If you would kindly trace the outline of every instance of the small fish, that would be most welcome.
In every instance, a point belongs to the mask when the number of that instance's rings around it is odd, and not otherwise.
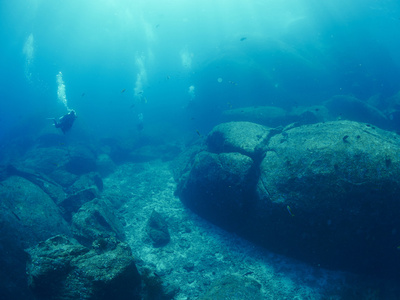
[[[233,81],[227,81],[231,84],[236,86],[239,84]]]
[[[291,209],[289,205],[287,205],[287,210],[292,217],[296,216],[293,214]]]
[[[121,90],[121,93],[123,93],[127,90],[125,88]]]
[[[82,93],[81,97],[84,97],[85,95],[85,93]]]
[[[241,42],[246,40],[248,38],[246,37],[242,37],[240,40]]]
[[[201,134],[197,129],[196,132],[197,133],[200,138],[201,136]]]

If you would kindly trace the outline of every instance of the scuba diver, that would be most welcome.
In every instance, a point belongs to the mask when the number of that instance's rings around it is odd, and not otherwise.
[[[64,134],[69,130],[70,130],[76,118],[76,114],[74,110],[71,110],[65,115],[59,118],[59,120],[53,119],[54,121],[54,125],[56,128],[60,128]]]

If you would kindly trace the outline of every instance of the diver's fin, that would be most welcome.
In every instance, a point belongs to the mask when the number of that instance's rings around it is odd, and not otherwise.
[[[57,122],[56,118],[53,118],[54,125],[57,129],[58,128],[60,127],[60,123]]]
[[[57,119],[55,118],[45,118],[48,120],[52,120],[54,122],[54,126],[56,126],[57,128],[58,122],[57,124]]]

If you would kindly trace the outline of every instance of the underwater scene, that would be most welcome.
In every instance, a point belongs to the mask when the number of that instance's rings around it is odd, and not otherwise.
[[[147,299],[208,300],[294,299],[299,300],[400,299],[400,2],[392,0],[145,0],[13,0],[0,3],[0,299],[48,300],[52,299],[129,300]]]

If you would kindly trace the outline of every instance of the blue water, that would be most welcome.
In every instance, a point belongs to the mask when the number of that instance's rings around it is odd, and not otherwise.
[[[89,159],[106,152],[116,164],[129,159],[138,161],[159,158],[167,160],[192,143],[206,136],[212,128],[223,121],[222,113],[226,110],[254,106],[275,106],[287,111],[324,104],[335,96],[330,112],[341,114],[340,102],[352,111],[344,114],[379,127],[359,114],[370,111],[352,99],[358,99],[373,107],[388,120],[386,129],[400,131],[400,0],[73,0],[0,0],[0,167],[10,163],[24,171],[24,162],[29,167],[37,161],[45,166],[37,157],[53,151],[28,152],[37,145],[62,146],[73,140],[71,150],[90,152]],[[78,116],[70,131],[63,134],[52,121],[66,114],[73,109]],[[73,167],[78,175],[92,170],[78,159],[74,161]],[[22,271],[7,278],[6,285],[25,274],[25,256],[19,266]],[[137,180],[156,185],[157,181],[140,174]],[[160,146],[158,152],[152,149],[146,154],[146,145]],[[58,161],[51,161],[50,170],[59,169]],[[158,185],[167,184],[159,178]],[[67,171],[56,174],[68,175]]]
[[[197,131],[206,134],[218,121],[221,112],[225,109],[256,105],[271,105],[289,109],[297,105],[311,105],[320,103],[337,94],[352,95],[364,101],[375,96],[383,101],[400,91],[400,5],[398,1],[380,0],[331,1],[327,0],[266,0],[262,1],[216,0],[115,1],[109,0],[66,1],[40,0],[30,1],[0,1],[0,138],[3,144],[16,136],[33,135],[50,131],[58,132],[47,118],[59,117],[73,108],[79,116],[70,134],[79,132],[97,138],[117,137],[123,139],[146,133],[165,139],[193,138]],[[56,77],[61,72],[65,87],[65,104],[57,96],[59,86]]]

